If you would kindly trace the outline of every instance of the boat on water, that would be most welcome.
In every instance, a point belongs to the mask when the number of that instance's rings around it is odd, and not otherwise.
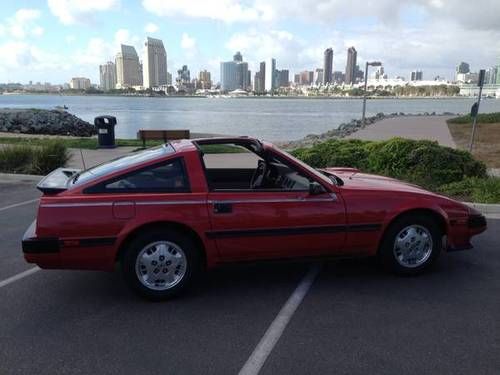
[[[57,110],[59,110],[63,111],[68,109],[69,107],[65,105],[63,106],[55,106],[56,111]]]

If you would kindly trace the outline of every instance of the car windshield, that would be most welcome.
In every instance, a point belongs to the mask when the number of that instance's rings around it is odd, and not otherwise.
[[[104,163],[100,164],[76,174],[69,182],[72,185],[80,185],[98,177],[100,177],[111,172],[127,168],[131,166],[169,154],[175,152],[174,148],[169,144],[164,145],[123,156]]]
[[[291,159],[297,164],[298,164],[305,169],[319,178],[326,182],[331,184],[335,184],[335,182],[327,176],[324,174],[313,168],[307,164],[296,158],[287,152],[280,149],[279,152],[286,155],[287,157]]]

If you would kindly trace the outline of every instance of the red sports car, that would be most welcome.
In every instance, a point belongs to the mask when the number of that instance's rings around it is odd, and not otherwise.
[[[383,265],[399,274],[418,274],[434,263],[442,249],[451,251],[471,248],[470,238],[486,230],[486,220],[479,212],[461,203],[394,179],[362,173],[353,168],[330,168],[316,170],[270,144],[250,138],[242,137],[176,141],[114,160],[83,171],[64,169],[55,170],[39,183],[38,188],[44,193],[40,200],[37,217],[24,236],[22,243],[25,260],[45,268],[112,270],[118,261],[129,284],[143,296],[153,299],[165,299],[184,290],[201,271],[222,263],[277,258],[328,256],[378,256]]]

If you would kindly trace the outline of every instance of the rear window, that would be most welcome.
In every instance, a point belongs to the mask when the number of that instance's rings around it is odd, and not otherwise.
[[[116,172],[144,162],[150,160],[164,156],[175,152],[174,148],[169,143],[161,146],[130,154],[98,165],[83,171],[70,180],[69,185],[80,185],[112,172]]]

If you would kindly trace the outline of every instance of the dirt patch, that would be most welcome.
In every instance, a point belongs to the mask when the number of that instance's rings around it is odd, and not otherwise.
[[[491,168],[500,168],[500,123],[483,123],[477,125],[473,151],[472,153],[475,158],[486,163],[487,166]],[[469,146],[472,124],[454,124],[448,123],[448,126],[453,139],[459,148],[468,150]]]

